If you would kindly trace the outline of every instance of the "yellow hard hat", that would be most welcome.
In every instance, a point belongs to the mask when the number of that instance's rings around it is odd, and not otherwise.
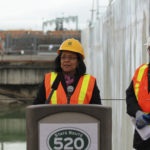
[[[69,39],[68,39],[63,42],[57,52],[59,55],[60,53],[60,51],[68,51],[75,52],[81,54],[81,55],[84,60],[85,55],[84,57],[84,50],[82,46],[79,41],[73,38]]]

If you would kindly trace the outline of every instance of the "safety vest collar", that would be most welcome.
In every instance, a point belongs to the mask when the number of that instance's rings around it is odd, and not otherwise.
[[[79,82],[78,82],[74,92],[73,93],[70,99],[70,104],[89,104],[91,99],[95,83],[95,78],[93,76],[87,75],[82,75],[84,76],[80,77]],[[67,96],[61,83],[61,81],[58,86],[57,90],[55,90],[51,98],[51,99],[50,103],[53,104],[66,104],[67,102]],[[50,83],[45,85],[49,85],[49,88],[45,87],[46,89],[51,89],[49,91],[47,90],[47,92],[48,92],[50,93],[53,82],[54,82],[57,76],[57,73],[53,72],[48,76],[47,77],[47,78],[50,77],[50,80],[46,79],[46,80]],[[45,94],[48,95],[50,94]]]

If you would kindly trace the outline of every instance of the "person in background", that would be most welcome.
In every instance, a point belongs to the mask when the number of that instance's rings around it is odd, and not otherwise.
[[[127,90],[126,91],[126,98],[127,108],[127,112],[130,116],[135,118],[135,121],[136,129],[134,133],[134,137],[133,146],[136,150],[150,150],[150,137],[146,139],[143,139],[140,135],[138,131],[140,131],[144,128],[150,125],[150,63],[146,64],[143,64],[139,67],[136,70],[132,80]],[[150,38],[149,38],[146,45],[147,45],[148,53],[150,57]]]
[[[41,84],[36,97],[33,103],[34,105],[39,104],[92,104],[101,104],[100,92],[99,90],[96,82],[96,78],[88,74],[86,74],[86,67],[83,60],[84,60],[84,51],[82,46],[78,40],[71,38],[73,39],[68,39],[63,42],[57,52],[59,54],[58,55],[55,60],[55,72],[46,73],[43,81]]]

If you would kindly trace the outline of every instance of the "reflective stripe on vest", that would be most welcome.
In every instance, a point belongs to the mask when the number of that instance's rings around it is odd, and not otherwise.
[[[137,69],[133,78],[133,82],[135,95],[138,101],[139,106],[141,107],[142,111],[146,113],[150,113],[150,93],[148,91],[148,64],[145,64],[141,66]]]
[[[84,102],[87,91],[88,85],[89,85],[90,75],[84,75],[84,76],[81,88],[79,96],[78,104],[83,104]]]
[[[51,86],[52,88],[53,83],[55,80],[57,76],[57,73],[53,72],[46,74],[45,77],[45,88],[46,94],[46,98],[47,100],[51,91]],[[51,101],[53,101],[54,104],[57,104],[57,98],[56,91],[54,91],[52,96]]]
[[[144,64],[141,68],[140,66],[137,76],[137,79],[136,80],[134,90],[135,88],[135,95],[138,101],[139,86],[143,76],[145,70],[148,66],[148,64]]]
[[[53,93],[53,95],[52,95],[50,103],[55,104],[57,104],[57,96],[56,89]],[[51,84],[50,82],[51,88],[57,76],[57,73],[53,72],[51,74]]]
[[[89,104],[91,99],[95,83],[95,78],[89,75],[85,75],[80,78],[75,90],[72,95],[70,99],[70,104]],[[65,92],[61,83],[62,82],[60,82],[56,91],[54,91],[54,92],[51,99],[51,104],[67,104],[67,96]],[[53,72],[51,73],[50,74],[45,76],[45,82],[45,86],[49,86],[51,85],[52,87],[52,83],[50,82],[54,82],[55,79],[57,75],[57,74]],[[51,87],[45,87],[45,89],[50,89],[50,90],[46,90],[46,97],[48,98],[50,91],[51,91]],[[49,83],[48,85],[46,82],[47,80]],[[46,79],[47,78],[49,77],[52,79]],[[47,93],[48,91],[49,93]]]

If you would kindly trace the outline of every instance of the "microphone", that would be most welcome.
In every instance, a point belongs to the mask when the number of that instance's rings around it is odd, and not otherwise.
[[[67,91],[68,93],[72,93],[74,89],[74,87],[70,85],[67,87]]]
[[[69,104],[70,100],[70,98],[74,90],[74,87],[72,85],[68,85],[70,86],[67,86],[67,104]]]

